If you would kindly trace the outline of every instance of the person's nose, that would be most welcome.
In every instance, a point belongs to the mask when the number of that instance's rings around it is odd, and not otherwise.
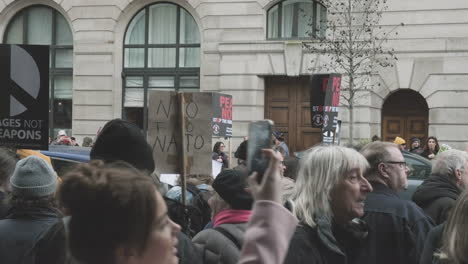
[[[369,193],[367,192],[372,192],[373,190],[372,186],[371,185],[367,179],[363,177],[362,176],[361,183],[361,190],[364,192]]]
[[[172,230],[172,232],[175,236],[179,231],[180,233],[181,229],[180,225],[179,225],[171,220],[169,220],[171,224]]]

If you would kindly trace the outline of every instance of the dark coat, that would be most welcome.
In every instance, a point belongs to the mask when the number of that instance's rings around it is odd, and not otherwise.
[[[60,219],[61,215],[58,210],[50,208],[34,208],[22,209],[12,208],[6,218],[0,221],[0,259],[2,263],[40,264],[42,263],[55,264],[64,263],[65,259],[65,234],[62,222]]]
[[[178,242],[177,247],[177,253],[179,260],[179,264],[203,264],[201,256],[197,251],[193,243],[184,233],[180,232],[177,235]]]
[[[424,181],[416,190],[412,197],[413,201],[424,210],[426,214],[430,216],[437,225],[442,223],[448,218],[448,213],[455,204],[456,200],[461,193],[461,189],[453,182],[445,176],[436,175],[432,175]]]
[[[9,207],[6,201],[6,194],[2,191],[0,189],[0,219],[3,219],[6,215],[9,208]]]
[[[426,216],[422,209],[411,201],[403,200],[392,190],[383,184],[372,182],[373,192],[369,193],[365,202],[365,213],[363,220],[368,224],[369,234],[364,246],[360,249],[355,263],[384,264],[414,264],[419,263],[420,256],[428,233],[433,226],[432,220]]]
[[[332,224],[324,219],[316,219],[317,226],[313,228],[305,224],[298,225],[290,243],[289,249],[284,264],[343,264],[352,263],[355,257],[354,253],[361,244],[364,236],[364,232],[353,225],[345,228],[340,228],[337,226],[332,227]]]
[[[433,228],[429,233],[426,241],[424,247],[423,251],[421,255],[420,264],[439,264],[441,263],[434,255],[435,252],[442,247],[442,236],[445,224],[441,224]]]
[[[218,153],[216,152],[212,152],[212,159],[215,160],[219,159],[220,157],[222,160],[222,168],[225,169],[229,168],[229,160],[227,155],[223,152]]]

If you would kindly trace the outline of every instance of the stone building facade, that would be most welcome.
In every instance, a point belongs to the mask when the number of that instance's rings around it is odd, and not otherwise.
[[[166,90],[178,85],[178,90],[184,90],[182,83],[188,83],[187,90],[213,91],[231,94],[234,100],[233,119],[233,148],[246,136],[249,122],[267,117],[278,119],[279,129],[286,133],[288,139],[295,139],[293,150],[300,150],[315,142],[319,132],[305,128],[311,113],[298,114],[299,108],[304,105],[299,92],[289,102],[281,102],[282,92],[289,97],[294,85],[301,87],[310,74],[310,65],[313,55],[303,48],[301,37],[270,37],[267,13],[284,1],[276,0],[171,0],[165,1],[139,0],[0,0],[0,35],[3,43],[20,43],[12,23],[20,11],[33,7],[44,6],[56,11],[68,24],[72,39],[59,44],[61,26],[54,26],[56,74],[70,76],[66,84],[70,90],[68,95],[61,95],[60,77],[55,85],[57,97],[65,99],[55,105],[55,112],[68,102],[71,110],[69,131],[80,140],[86,136],[94,136],[106,121],[115,118],[131,118],[125,108],[137,108],[143,105],[142,92],[124,94],[133,85],[146,86],[154,82],[156,88],[160,83]],[[371,92],[355,109],[355,139],[386,135],[389,139],[394,135],[414,129],[424,137],[435,134],[441,142],[460,147],[468,138],[468,2],[464,0],[439,1],[435,0],[413,1],[391,0],[381,24],[390,27],[405,22],[397,37],[388,43],[395,49],[399,59],[393,68],[387,68],[379,74],[383,85]],[[143,10],[153,12],[145,7],[168,3],[177,8],[176,19],[190,15],[199,34],[192,42],[176,37],[176,42],[158,42],[158,37],[149,37],[141,47],[125,40],[132,23]],[[139,72],[125,69],[129,59],[125,59],[126,48],[134,48],[135,56],[149,56],[142,50],[178,48],[175,64],[181,66],[178,70],[164,73],[168,76],[177,75],[174,79],[145,77],[133,79]],[[348,126],[346,108],[340,114],[343,124],[342,139],[346,140]],[[194,65],[185,60],[185,67],[181,63],[181,56],[187,57],[190,47],[196,53]],[[413,112],[422,117],[415,123],[407,119]],[[149,27],[159,21],[154,17],[144,24]],[[160,75],[157,68],[145,73]],[[303,127],[303,133],[296,132],[294,127]],[[32,32],[31,39],[41,39]],[[58,55],[67,57],[61,63]],[[35,21],[32,15],[27,22]],[[156,63],[150,59],[144,63]],[[393,96],[392,103],[385,104]],[[67,65],[61,70],[60,63]],[[72,46],[72,52],[66,50]]]

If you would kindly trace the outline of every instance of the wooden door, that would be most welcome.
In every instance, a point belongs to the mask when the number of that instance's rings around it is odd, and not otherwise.
[[[428,107],[426,101],[419,93],[409,89],[401,89],[389,96],[384,103],[382,111],[382,139],[385,141],[389,141],[393,142],[396,136],[403,137],[409,146],[409,141],[411,137],[417,137],[423,141],[427,138],[428,124]]]
[[[321,141],[320,133],[320,129],[311,128],[310,106],[309,85],[309,76],[303,77],[266,77],[265,84],[265,118],[275,121],[275,129],[280,131],[285,134],[285,140],[289,147],[291,153],[304,150],[309,148]]]
[[[398,136],[406,140],[408,147],[409,141],[412,137],[418,137],[424,142],[427,135],[427,118],[423,116],[385,116],[383,122],[383,140],[393,142],[396,136]]]

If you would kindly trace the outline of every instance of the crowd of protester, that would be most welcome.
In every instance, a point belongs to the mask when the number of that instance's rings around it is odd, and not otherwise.
[[[348,147],[319,145],[307,150],[299,159],[290,153],[282,133],[274,132],[274,147],[262,151],[270,159],[269,166],[264,175],[248,174],[246,165],[248,140],[243,141],[234,155],[238,158],[238,166],[230,166],[222,142],[216,142],[212,157],[225,165],[217,176],[197,174],[188,175],[173,186],[160,182],[151,149],[138,127],[126,121],[115,119],[105,125],[93,144],[90,152],[91,162],[79,164],[58,176],[47,157],[33,152],[0,148],[0,263],[142,264],[151,263],[169,264],[184,263],[202,264],[261,263],[270,264],[325,263],[329,264],[378,263],[444,263],[457,264],[468,263],[468,237],[464,231],[468,218],[468,152],[452,149],[441,151],[436,138],[430,136],[422,148],[420,139],[412,138],[408,150],[432,160],[432,173],[416,190],[411,200],[401,199],[398,193],[407,188],[409,169],[402,154],[406,147],[405,139],[397,138],[394,143],[380,141],[378,137],[358,150]],[[55,143],[67,141],[65,131],[60,131]]]

